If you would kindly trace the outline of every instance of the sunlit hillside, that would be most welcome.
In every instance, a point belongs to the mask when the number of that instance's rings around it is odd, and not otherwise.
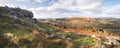
[[[0,48],[120,48],[120,0],[0,0]]]

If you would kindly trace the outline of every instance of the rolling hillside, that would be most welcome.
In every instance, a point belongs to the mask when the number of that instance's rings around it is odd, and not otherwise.
[[[5,6],[7,7],[0,7],[0,48],[101,48],[103,46],[107,48],[114,48],[112,47],[120,48],[120,39],[111,38],[111,36],[105,36],[98,33],[96,32],[99,31],[103,32],[103,29],[107,29],[112,32],[111,29],[113,30],[113,28],[117,30],[116,32],[118,32],[119,26],[119,21],[118,21],[115,19],[112,20],[108,19],[101,19],[83,18],[73,18],[53,19],[39,19],[33,18],[33,13],[31,11],[23,10],[25,9],[16,8],[12,8]],[[117,24],[113,26],[112,24]],[[110,25],[109,27],[105,25]],[[117,37],[118,35],[115,33],[115,34]],[[97,35],[102,35],[100,36],[95,36]],[[112,33],[112,36],[115,35]],[[80,34],[83,33],[85,34]],[[107,35],[109,35],[108,33]],[[82,31],[84,32],[81,32]]]

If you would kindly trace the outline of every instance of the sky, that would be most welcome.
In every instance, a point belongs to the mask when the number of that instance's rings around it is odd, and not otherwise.
[[[93,17],[111,17],[120,18],[120,0],[0,0],[0,6],[16,7],[20,7],[20,8],[28,10],[33,12],[34,14],[34,18],[62,18],[69,17],[73,17],[77,16],[78,17],[82,16]]]

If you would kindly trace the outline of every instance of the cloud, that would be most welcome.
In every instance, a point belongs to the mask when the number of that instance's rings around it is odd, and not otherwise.
[[[18,1],[22,1],[27,2],[31,0],[16,0]]]
[[[16,7],[12,4],[6,2],[10,2],[6,0],[2,1],[4,0],[0,0],[0,6],[5,6],[14,7]]]
[[[45,0],[35,0],[36,2],[41,3]]]
[[[31,0],[0,0],[0,6],[4,6],[13,7],[19,7],[23,9],[26,9],[29,8],[21,3],[25,2],[29,2]]]
[[[51,10],[45,7],[42,7],[38,8],[33,8],[27,9],[33,12],[34,13],[34,17],[37,18],[42,18],[53,17],[54,16],[55,18],[55,15],[59,14],[59,11],[55,10]]]
[[[5,4],[7,5],[1,4],[0,5],[0,6],[4,6],[15,7],[14,5],[10,4]]]
[[[36,14],[39,15],[39,14],[44,15],[48,14],[47,15],[49,14],[54,15],[62,15],[60,16],[65,15],[77,14],[77,15],[81,13],[66,13],[64,10],[74,11],[81,12],[85,14],[95,14],[99,13],[99,14],[103,12],[104,11],[104,7],[102,6],[103,0],[57,0],[59,1],[55,2],[50,6],[45,7],[33,8],[28,9],[32,11]],[[42,0],[36,0],[36,1],[41,3],[42,2],[44,1]],[[62,10],[62,11],[61,12],[61,10]]]
[[[106,0],[0,0],[0,6],[4,6],[6,5],[10,7],[21,7],[19,8],[27,9],[33,12],[36,18],[47,17],[54,17],[52,18],[57,17],[61,17],[78,16],[76,15],[81,16],[85,15],[88,16],[92,16],[96,17],[94,16],[100,16],[98,17],[103,16],[107,16],[118,15],[116,16],[120,15],[120,5],[116,5],[115,7],[115,5],[108,7],[109,6],[104,6],[105,2],[104,1]]]
[[[102,5],[102,1],[104,0],[58,0],[60,1],[55,3],[50,7],[49,8],[53,9],[51,8],[56,9],[64,9],[69,10],[80,11],[94,13],[99,13],[103,11],[103,9],[101,5]]]
[[[117,5],[111,8],[107,9],[105,13],[109,15],[120,15],[120,4],[118,5]]]

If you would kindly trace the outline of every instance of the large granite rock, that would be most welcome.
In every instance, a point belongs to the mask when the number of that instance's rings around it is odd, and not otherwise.
[[[12,8],[5,6],[7,7],[0,7],[1,10],[5,12],[2,13],[7,14],[9,14],[13,16],[16,16],[22,18],[24,17],[29,18],[33,18],[33,13],[30,11],[25,10],[18,8]]]
[[[18,24],[14,26],[17,26],[18,28],[21,25],[21,26],[33,26],[34,25],[40,26],[39,22],[37,20],[36,18],[33,18],[33,13],[31,11],[25,10],[24,9],[20,9],[20,8],[11,8],[11,7],[7,7],[6,5],[5,7],[0,7],[0,15],[7,16],[7,14],[11,21],[14,22],[15,24]],[[20,25],[18,26],[18,25]]]

